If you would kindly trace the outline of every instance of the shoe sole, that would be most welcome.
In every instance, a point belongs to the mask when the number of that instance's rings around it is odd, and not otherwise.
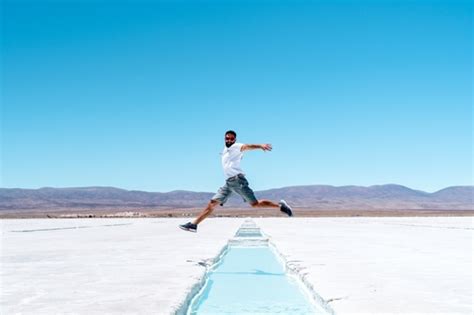
[[[185,231],[196,233],[198,231],[196,230],[189,229],[179,226],[179,228]]]
[[[283,201],[283,205],[288,209],[289,213],[280,209],[281,212],[286,214],[287,216],[291,217],[293,216],[293,212],[291,208],[289,207],[287,203]]]

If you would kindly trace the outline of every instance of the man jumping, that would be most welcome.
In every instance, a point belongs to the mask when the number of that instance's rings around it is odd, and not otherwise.
[[[247,185],[249,185],[240,166],[240,162],[243,156],[244,151],[259,149],[266,151],[272,151],[272,144],[248,144],[236,143],[236,133],[230,130],[225,133],[225,147],[221,154],[222,165],[226,178],[226,182],[224,186],[220,188],[210,201],[207,206],[192,223],[190,222],[179,226],[181,229],[192,232],[197,232],[197,225],[210,215],[216,206],[219,204],[223,206],[233,192],[238,194],[253,207],[260,208],[264,207],[277,208],[288,216],[292,216],[292,209],[283,199],[277,204],[268,200],[257,200],[252,189]]]

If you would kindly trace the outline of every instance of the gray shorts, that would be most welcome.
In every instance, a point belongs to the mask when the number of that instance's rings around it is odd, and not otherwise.
[[[247,185],[250,185],[242,173],[227,179],[225,185],[219,189],[217,193],[211,199],[219,201],[221,206],[225,204],[232,193],[233,192],[237,193],[243,198],[245,202],[249,202],[251,204],[257,202],[257,200],[252,189]]]

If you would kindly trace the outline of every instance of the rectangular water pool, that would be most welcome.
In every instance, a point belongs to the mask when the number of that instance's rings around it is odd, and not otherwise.
[[[305,294],[303,289],[294,278],[287,275],[283,266],[269,246],[255,247],[247,247],[231,246],[221,259],[216,268],[209,273],[205,286],[193,300],[187,314],[293,314],[327,314],[324,310],[311,302],[309,294]]]

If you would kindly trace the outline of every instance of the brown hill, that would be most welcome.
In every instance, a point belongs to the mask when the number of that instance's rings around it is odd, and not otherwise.
[[[358,186],[344,186],[340,187],[320,185],[286,187],[256,192],[257,198],[275,200],[285,199],[296,207],[316,209],[426,209],[469,210],[474,209],[473,202],[474,186],[461,186],[449,187],[433,193],[424,192],[399,185],[390,184],[366,187]],[[82,208],[97,209],[107,207],[140,208],[180,208],[203,207],[214,194],[206,192],[174,191],[165,193],[155,192],[132,191],[110,187],[84,187],[80,188],[44,188],[38,189],[0,188],[0,210],[55,209],[72,209]],[[240,197],[234,196],[229,201],[228,205],[236,207],[245,206]]]

